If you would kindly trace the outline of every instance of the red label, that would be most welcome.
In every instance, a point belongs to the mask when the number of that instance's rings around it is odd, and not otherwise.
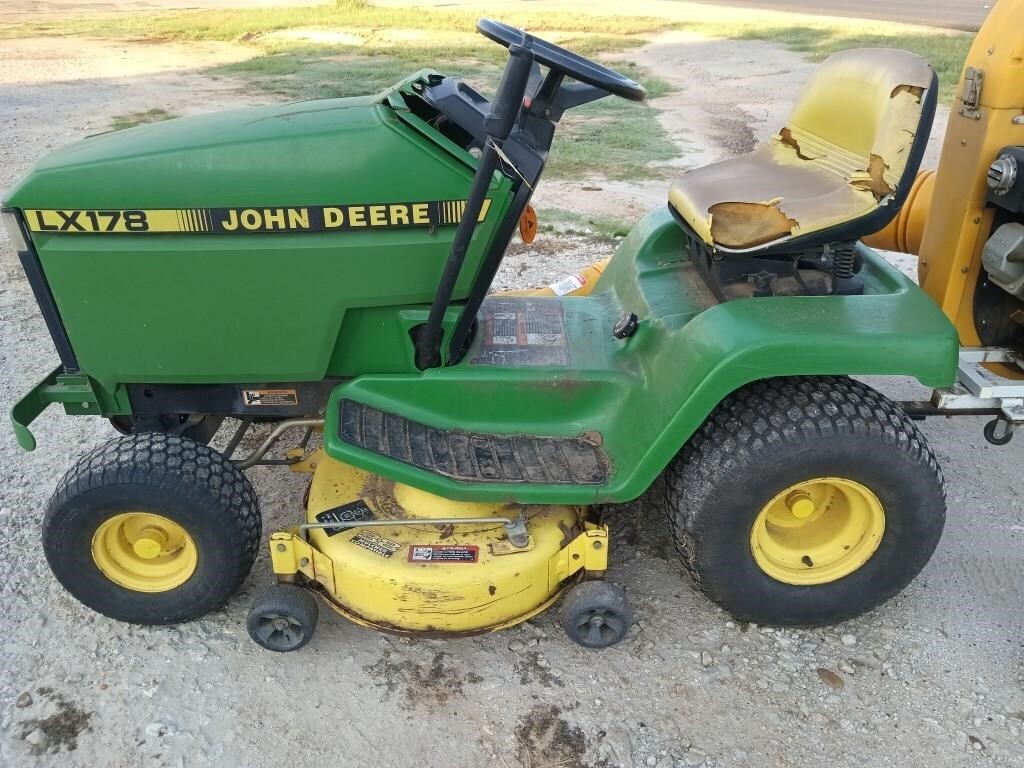
[[[474,545],[409,545],[408,561],[412,563],[434,564],[453,563],[474,563],[478,561],[479,553],[479,547]]]

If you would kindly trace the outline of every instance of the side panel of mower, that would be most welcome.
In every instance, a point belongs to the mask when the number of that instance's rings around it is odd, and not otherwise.
[[[563,364],[504,364],[486,352],[488,322],[485,318],[473,347],[460,365],[415,375],[361,376],[334,389],[327,411],[324,446],[332,457],[448,498],[531,503],[587,503],[633,499],[645,491],[672,457],[727,394],[755,380],[790,375],[909,375],[929,386],[949,386],[954,380],[958,344],[952,325],[918,287],[867,248],[861,248],[865,296],[778,297],[714,303],[685,257],[684,235],[665,210],[644,219],[620,247],[591,297],[500,300],[532,302],[524,313],[561,312],[567,348]],[[611,466],[606,481],[596,484],[505,482],[469,482],[432,472],[345,441],[339,431],[339,403],[346,399],[454,434],[511,436],[532,435],[579,437],[601,446]],[[641,322],[637,333],[625,342],[612,338],[611,327],[622,311],[636,312]]]
[[[412,128],[383,97],[339,99],[263,107],[185,118],[94,137],[48,155],[8,196],[6,204],[24,211],[41,264],[82,371],[110,392],[123,383],[217,383],[309,381],[370,371],[415,371],[401,308],[429,304],[452,242],[459,209],[475,169],[475,159],[443,137]],[[509,203],[510,181],[495,173],[488,209],[475,235],[455,298],[464,298],[475,270]],[[108,224],[110,211],[147,215],[184,231],[82,231]],[[304,231],[303,222],[323,216],[321,206],[343,212],[345,225],[332,231]],[[408,221],[423,202],[432,203],[432,222]],[[203,233],[220,209],[225,228]],[[387,327],[393,343],[378,343],[374,335]],[[260,224],[261,232],[246,231],[243,221]],[[185,224],[174,224],[176,212],[182,212]]]

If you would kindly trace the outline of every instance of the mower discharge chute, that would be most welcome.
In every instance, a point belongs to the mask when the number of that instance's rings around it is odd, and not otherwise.
[[[311,475],[304,520],[269,537],[276,586],[258,597],[247,622],[254,641],[271,650],[293,650],[308,642],[317,622],[317,596],[354,621],[389,631],[440,634],[476,633],[521,622],[564,595],[562,625],[577,643],[600,648],[623,639],[633,619],[625,593],[609,582],[607,508],[638,497],[665,510],[683,562],[705,594],[739,617],[763,623],[816,624],[852,617],[903,589],[926,562],[941,534],[945,508],[942,478],[933,454],[905,410],[849,375],[905,375],[937,388],[955,384],[958,347],[954,327],[927,295],[859,241],[894,218],[911,188],[934,113],[937,84],[929,66],[911,53],[873,49],[840,53],[823,64],[783,130],[756,153],[686,173],[670,190],[669,206],[642,219],[608,263],[545,292],[487,296],[497,268],[539,182],[557,124],[568,109],[611,95],[639,101],[645,90],[627,77],[504,24],[483,20],[479,31],[510,50],[507,67],[492,102],[457,78],[424,69],[378,96],[277,105],[178,120],[89,139],[46,157],[8,196],[5,215],[60,357],[60,366],[16,405],[11,416],[23,447],[35,446],[28,425],[52,401],[70,413],[103,415],[125,434],[85,456],[59,485],[43,522],[45,552],[58,579],[86,605],[121,620],[158,624],[197,617],[227,600],[247,575],[260,544],[260,511],[243,469],[277,463]],[[225,417],[240,423],[222,452],[205,445]],[[283,458],[266,458],[279,439],[300,429],[304,436]],[[272,425],[259,446],[239,449],[254,422]],[[317,431],[323,447],[306,450]]]

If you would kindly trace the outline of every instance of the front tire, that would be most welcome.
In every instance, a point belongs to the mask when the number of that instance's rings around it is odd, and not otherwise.
[[[718,406],[665,471],[668,519],[683,563],[703,593],[741,620],[778,625],[831,625],[858,615],[900,592],[925,565],[940,539],[945,517],[944,482],[935,457],[919,430],[894,403],[864,384],[844,377],[774,378],[753,383],[730,395]]]
[[[144,432],[116,439],[88,453],[63,477],[49,503],[43,525],[43,548],[51,570],[63,586],[80,602],[98,612],[121,621],[151,626],[195,619],[222,605],[235,593],[251,569],[260,544],[261,520],[256,495],[247,478],[218,452],[185,437]]]

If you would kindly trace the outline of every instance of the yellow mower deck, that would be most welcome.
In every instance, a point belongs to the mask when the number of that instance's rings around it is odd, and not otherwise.
[[[318,588],[333,608],[357,623],[389,631],[446,634],[470,634],[518,624],[545,609],[576,576],[603,574],[607,567],[608,527],[586,521],[583,507],[547,505],[532,506],[453,502],[379,477],[331,459],[319,451],[297,469],[313,472],[306,510],[306,525],[319,526],[336,522],[349,528],[314,527],[274,533],[270,540],[273,568],[280,581],[301,581]],[[523,515],[527,537],[516,546],[501,519],[516,521]],[[427,521],[440,519],[484,521],[442,524]]]

